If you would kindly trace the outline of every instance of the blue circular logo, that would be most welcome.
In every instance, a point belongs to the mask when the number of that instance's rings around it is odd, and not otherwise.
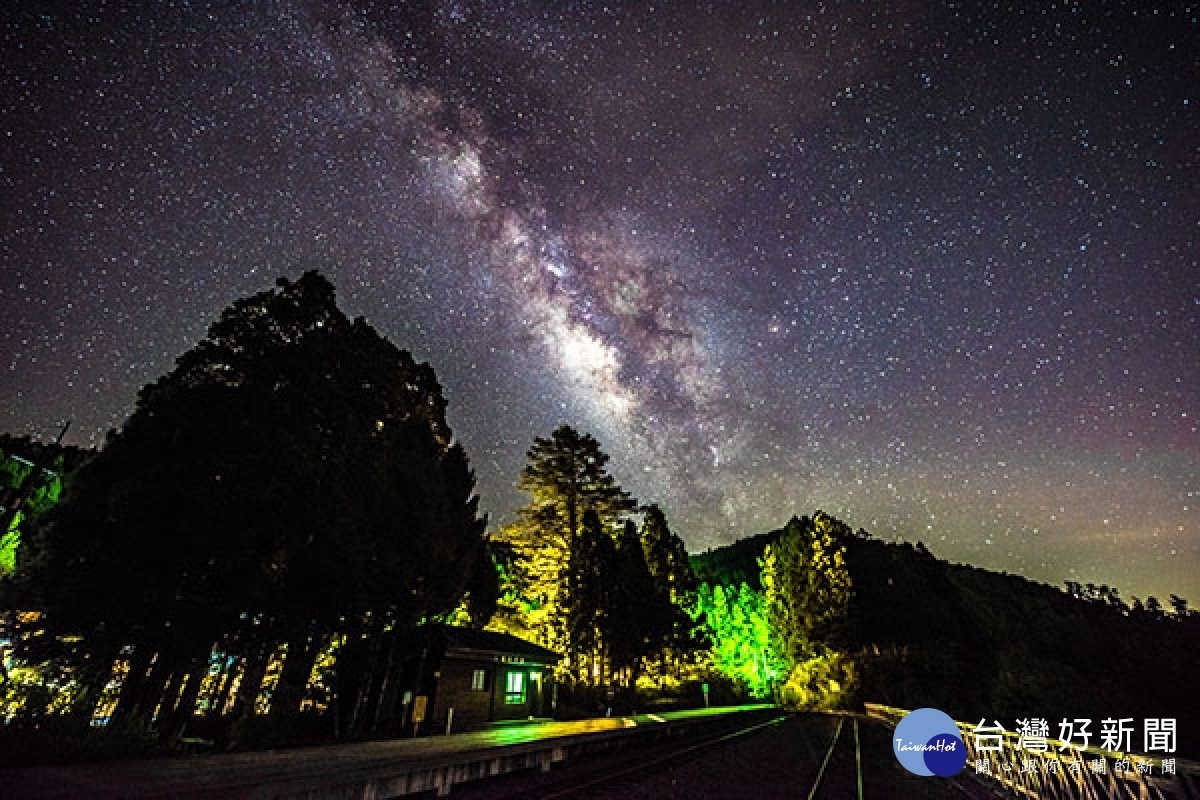
[[[897,725],[893,734],[893,749],[898,760],[908,771],[918,775],[950,777],[961,771],[966,761],[966,748],[953,719],[943,712],[932,708],[921,708],[908,713]]]

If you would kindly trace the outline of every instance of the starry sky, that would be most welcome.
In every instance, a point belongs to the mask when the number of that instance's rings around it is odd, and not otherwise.
[[[494,524],[507,520],[524,498],[513,487],[531,439],[567,422],[594,434],[612,456],[612,473],[643,502],[660,502],[693,551],[719,545],[821,508],[881,537],[924,541],[936,555],[1060,585],[1065,579],[1115,584],[1128,596],[1182,594],[1200,604],[1200,118],[1200,8],[1190,3],[999,3],[653,3],[507,2],[359,3],[246,1],[211,4],[58,3],[5,11],[0,36],[0,430],[50,437],[70,418],[74,444],[96,444],[131,411],[138,387],[167,371],[228,302],[315,267],[334,280],[343,307],[435,367]]]

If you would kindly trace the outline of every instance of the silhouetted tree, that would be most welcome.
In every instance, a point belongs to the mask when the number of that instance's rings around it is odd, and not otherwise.
[[[266,657],[278,642],[287,648],[272,710],[294,713],[318,652],[336,634],[365,620],[368,635],[386,625],[408,625],[453,610],[470,586],[495,574],[486,555],[471,470],[445,422],[445,402],[433,371],[381,337],[363,319],[350,320],[337,308],[332,285],[313,271],[295,282],[280,279],[277,289],[238,301],[224,311],[203,340],[179,358],[175,370],[142,390],[134,414],[80,473],[23,558],[24,583],[47,611],[47,623],[57,632],[83,634],[96,663],[110,663],[125,646],[130,668],[114,717],[157,718],[165,733],[189,717],[214,644],[236,642],[243,651],[242,706],[252,710]]]
[[[692,655],[702,644],[698,639],[693,617],[696,596],[697,582],[683,540],[671,531],[665,515],[658,505],[652,504],[644,508],[644,518],[641,536],[648,570],[652,580],[654,599],[646,613],[646,632],[650,645],[649,652],[659,658],[661,670],[665,675],[677,672],[681,661]]]
[[[613,668],[624,672],[627,686],[635,684],[644,659],[661,649],[670,626],[672,606],[667,596],[657,591],[647,565],[641,537],[634,522],[627,519],[617,538],[613,558],[611,579],[613,586],[607,609],[607,636],[610,643],[609,653]]]
[[[671,531],[665,515],[659,506],[652,504],[644,508],[644,521],[641,535],[645,552],[645,561],[654,581],[657,590],[666,594],[671,602],[680,605],[686,605],[691,594],[695,591],[696,583],[684,542]]]
[[[583,513],[580,529],[573,538],[567,570],[567,589],[562,598],[566,627],[567,652],[576,669],[576,676],[586,683],[594,685],[607,682],[607,661],[612,642],[615,599],[617,595],[616,552],[613,540],[596,511],[589,509]]]

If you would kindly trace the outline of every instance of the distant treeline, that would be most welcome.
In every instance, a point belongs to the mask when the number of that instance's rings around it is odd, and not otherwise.
[[[846,563],[852,584],[846,622],[836,645],[854,658],[856,678],[853,701],[877,702],[903,708],[933,706],[965,721],[998,720],[1006,725],[1031,716],[1050,720],[1092,718],[1097,731],[1102,718],[1177,718],[1181,752],[1200,755],[1200,684],[1196,680],[1196,654],[1200,652],[1200,616],[1180,597],[1172,595],[1170,614],[1155,600],[1122,602],[1116,589],[1070,583],[1065,591],[1017,576],[939,560],[922,544],[885,542],[860,530],[844,537]],[[701,584],[739,586],[761,591],[759,562],[766,547],[784,533],[776,530],[692,557],[693,568]]]

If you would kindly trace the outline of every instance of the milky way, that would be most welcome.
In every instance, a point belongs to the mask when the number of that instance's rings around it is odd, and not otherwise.
[[[513,486],[531,439],[566,421],[595,434],[610,453],[616,477],[643,502],[659,501],[694,551],[764,530],[819,507],[879,536],[925,541],[935,554],[1058,584],[1067,579],[1117,584],[1129,595],[1182,593],[1200,602],[1200,407],[1200,176],[1200,10],[1179,3],[1148,10],[1103,3],[1051,4],[1025,12],[925,3],[846,9],[814,4],[356,4],[248,2],[132,10],[84,4],[5,14],[0,241],[4,430],[48,436],[68,418],[77,444],[97,443],[130,412],[138,386],[165,372],[228,302],[316,266],[333,279],[344,306],[435,367],[450,402],[450,421],[473,460],[485,508],[500,522],[523,500]]]

